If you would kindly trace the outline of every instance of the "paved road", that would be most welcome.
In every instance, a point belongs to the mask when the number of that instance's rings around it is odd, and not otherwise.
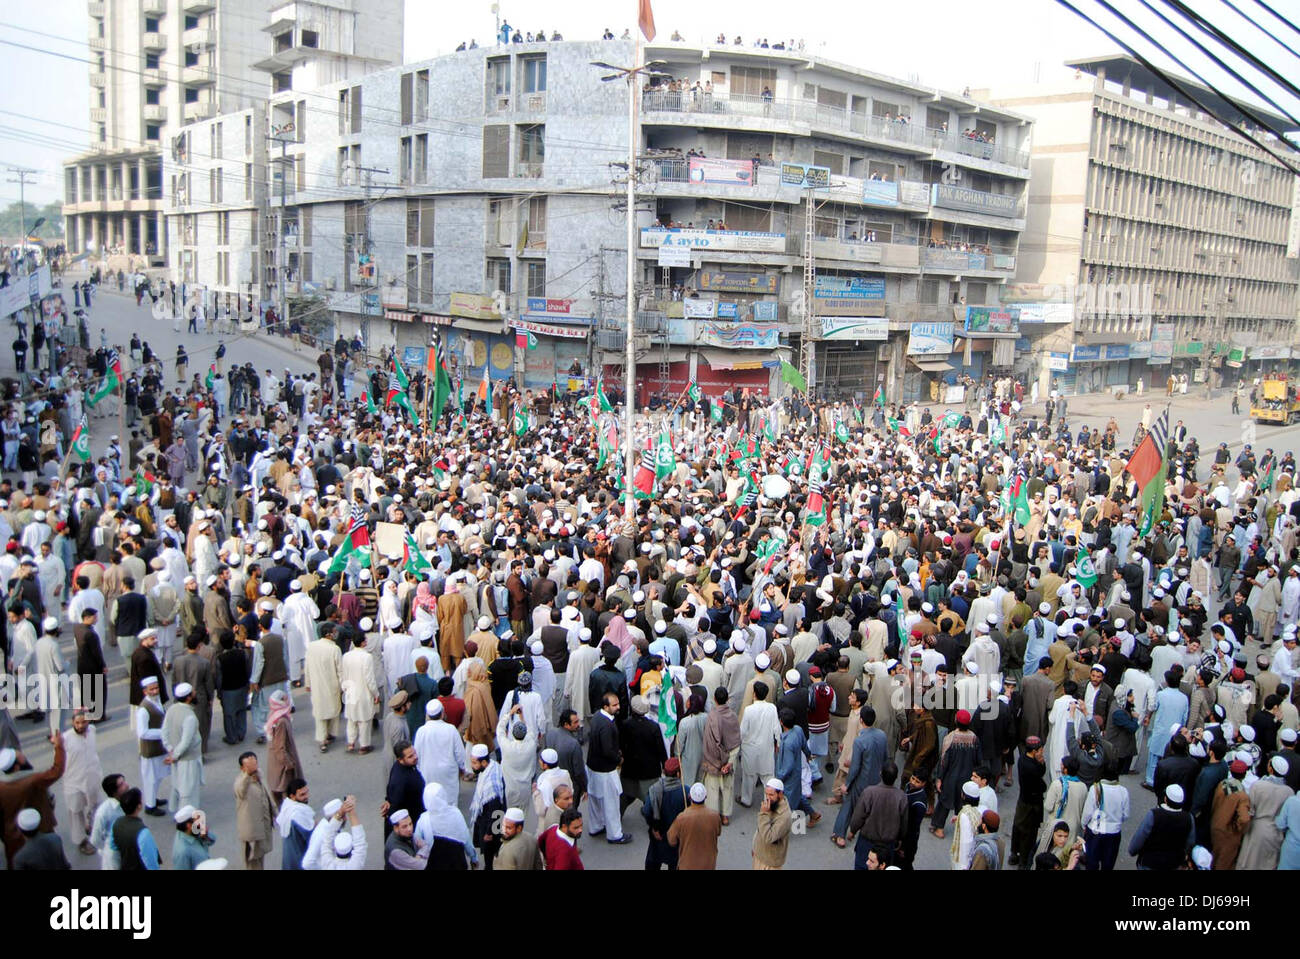
[[[370,863],[379,866],[381,834],[378,813],[390,760],[378,752],[366,757],[346,755],[339,744],[324,756],[313,746],[310,707],[306,694],[298,690],[294,729],[316,809],[332,796],[355,793],[374,844]],[[168,321],[154,321],[147,308],[136,308],[134,299],[105,292],[94,301],[92,341],[97,342],[99,327],[106,329],[110,343],[125,345],[135,330],[163,357],[174,355],[177,343],[184,342],[191,357],[191,371],[205,368],[219,337],[175,333]],[[250,747],[264,757],[264,750],[251,744],[235,748],[221,743],[219,709],[215,718],[202,804],[218,842],[213,853],[231,858],[232,869],[240,866],[234,823],[233,783],[237,774],[237,754]],[[111,720],[98,726],[99,748],[105,772],[120,771],[134,783],[139,781],[136,739],[130,732],[125,683],[126,670],[115,647],[108,650],[111,683],[109,694]],[[1208,403],[1201,398],[1177,397],[1171,414],[1193,426],[1206,450],[1221,441],[1240,442],[1240,418],[1229,415],[1227,398]],[[226,338],[229,363],[253,361],[259,370],[289,367],[298,373],[314,369],[314,352],[295,353],[282,339],[260,335]],[[824,807],[825,789],[814,796],[815,806],[828,814],[823,822],[792,842],[788,866],[795,868],[852,868],[852,851],[833,848],[828,839],[836,807]],[[624,816],[625,828],[636,841],[620,848],[599,840],[584,840],[580,846],[587,868],[642,868],[647,832],[637,803]],[[1143,407],[1136,399],[1082,398],[1070,399],[1071,422],[1103,425],[1114,414],[1130,435]],[[725,829],[718,864],[724,868],[749,868],[755,813],[737,806],[731,825]],[[918,858],[919,869],[947,869],[949,844],[923,832]],[[48,765],[51,749],[37,726],[22,721],[23,746],[38,769]],[[1151,797],[1131,774],[1123,780],[1129,786],[1134,812],[1124,833],[1126,840],[1151,804]],[[167,863],[171,860],[171,819],[148,819]],[[114,420],[92,421],[93,450],[100,455],[116,427]],[[1295,442],[1300,428],[1274,429],[1260,427],[1260,443]],[[98,858],[83,857],[72,846],[66,821],[59,826],[75,868],[98,868]],[[1018,793],[1015,787],[1002,790],[999,807],[1008,832]],[[467,810],[473,786],[461,787],[460,807]],[[12,372],[12,355],[0,356],[0,374]],[[279,840],[267,866],[279,868]],[[1132,858],[1121,854],[1120,868],[1132,868]],[[64,638],[65,656],[73,653],[70,634]],[[1154,407],[1164,399],[1152,397]]]

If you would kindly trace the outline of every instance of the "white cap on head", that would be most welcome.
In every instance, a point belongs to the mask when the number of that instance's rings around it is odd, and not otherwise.
[[[175,698],[182,699],[193,693],[193,688],[191,684],[182,682],[174,687],[173,692]]]
[[[1165,797],[1166,801],[1172,804],[1181,805],[1185,798],[1184,790],[1178,784],[1169,784],[1165,790]]]
[[[41,813],[35,809],[29,807],[21,810],[17,815],[16,819],[18,827],[21,831],[30,832],[37,830],[41,822]]]
[[[701,782],[697,782],[690,787],[690,799],[697,804],[701,804],[706,801],[708,794],[705,785]]]
[[[192,819],[197,811],[193,805],[187,804],[177,810],[174,814],[173,818],[176,823],[183,823]]]
[[[333,845],[336,855],[342,857],[350,855],[353,849],[353,840],[349,832],[340,832],[335,836]]]
[[[141,689],[146,689],[150,686],[159,685],[159,680],[157,676],[148,676],[140,679],[140,685]]]
[[[777,791],[784,792],[784,784],[782,780],[775,777],[773,777],[766,780],[764,784],[766,787]]]
[[[716,652],[717,646],[715,639],[710,638],[703,643],[703,650],[706,655],[712,655]]]
[[[442,703],[435,699],[428,702],[425,708],[426,716],[430,718],[437,718],[443,715],[443,707]]]
[[[535,656],[543,655],[544,647],[540,640],[535,640],[530,646],[530,653]]]
[[[504,813],[504,819],[513,823],[521,825],[525,822],[526,816],[524,811],[518,807],[511,807]]]
[[[57,632],[60,627],[60,622],[58,618],[54,616],[47,616],[42,622],[42,627],[45,632]]]
[[[759,653],[755,658],[755,665],[758,670],[766,670],[770,665],[770,657],[765,653]]]
[[[487,616],[480,616],[477,622],[477,628],[481,631],[485,631],[489,629],[491,625],[491,619]]]
[[[798,670],[792,668],[786,672],[784,678],[786,682],[793,686],[798,686],[802,680],[802,676]]]
[[[218,871],[225,870],[228,865],[228,860],[222,856],[198,862],[194,867],[195,871]]]
[[[541,761],[546,763],[551,766],[557,765],[559,761],[558,752],[550,747],[541,751],[540,756]]]
[[[1194,865],[1200,870],[1211,870],[1213,859],[1213,855],[1211,851],[1205,847],[1197,845],[1193,850],[1191,856]]]
[[[389,816],[389,822],[395,826],[406,820],[411,818],[409,812],[405,809],[398,809]]]
[[[470,749],[470,755],[472,759],[480,760],[488,757],[489,753],[489,749],[487,745],[482,743],[477,743]]]

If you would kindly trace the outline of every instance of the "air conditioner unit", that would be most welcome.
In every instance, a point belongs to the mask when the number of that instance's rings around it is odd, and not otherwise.
[[[528,97],[528,110],[544,110],[546,102],[545,94],[535,94]]]
[[[507,94],[506,96],[497,96],[495,100],[495,108],[497,112],[502,112],[510,110],[510,98]]]
[[[329,277],[324,280],[324,288],[327,290],[332,291],[336,289],[336,279],[333,277]]]
[[[396,284],[397,280],[396,276],[392,274],[385,274],[384,279],[384,283],[388,286],[392,286]]]

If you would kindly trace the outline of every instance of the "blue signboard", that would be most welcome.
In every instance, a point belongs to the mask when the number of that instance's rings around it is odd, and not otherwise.
[[[885,296],[885,281],[883,277],[851,277],[817,276],[815,279],[814,298],[856,299],[867,300],[883,300]]]
[[[734,319],[738,318],[738,307],[736,303],[719,302],[717,305],[717,310],[716,314],[718,318]]]

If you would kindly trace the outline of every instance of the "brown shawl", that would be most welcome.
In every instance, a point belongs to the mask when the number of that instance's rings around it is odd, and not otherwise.
[[[474,744],[482,743],[490,748],[494,747],[494,736],[498,718],[491,692],[487,671],[482,662],[471,662],[467,671],[467,683],[464,695],[466,714],[464,722],[464,736],[467,743]]]
[[[740,725],[739,720],[727,704],[716,705],[708,715],[704,728],[701,770],[707,774],[722,775],[722,766],[731,761],[731,753],[741,746]]]

